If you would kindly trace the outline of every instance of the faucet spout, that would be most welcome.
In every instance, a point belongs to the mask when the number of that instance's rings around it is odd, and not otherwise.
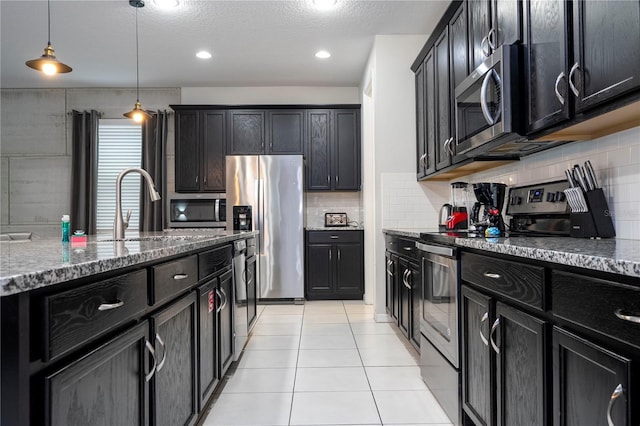
[[[128,168],[121,171],[117,177],[116,182],[116,213],[114,223],[113,240],[120,240],[124,239],[124,233],[129,224],[129,215],[127,215],[127,220],[125,221],[122,216],[121,191],[122,179],[128,174],[132,172],[138,173],[143,177],[146,182],[151,201],[157,201],[161,199],[160,195],[157,191],[152,178],[147,171],[141,168]]]

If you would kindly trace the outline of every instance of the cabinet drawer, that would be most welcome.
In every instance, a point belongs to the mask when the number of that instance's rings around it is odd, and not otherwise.
[[[150,301],[151,305],[157,304],[164,301],[186,289],[194,285],[198,280],[198,269],[197,256],[193,255],[188,257],[165,263],[152,267],[153,279]]]
[[[45,362],[99,337],[113,328],[133,318],[147,307],[147,273],[145,269],[137,271],[87,285],[50,296],[45,297],[44,331],[44,349],[43,358]]]
[[[640,348],[640,287],[636,287],[565,272],[553,271],[551,289],[552,297],[552,311],[554,315],[572,322],[597,332],[623,341]]]
[[[363,233],[362,231],[308,231],[308,243],[332,243],[361,242]]]
[[[219,272],[225,268],[231,266],[232,262],[232,245],[226,245],[224,246],[215,248],[202,253],[198,254],[198,263],[199,267],[198,272],[198,279],[200,280]]]
[[[394,236],[386,235],[385,240],[386,244],[385,245],[386,249],[402,256],[414,259],[419,259],[419,255],[417,250],[415,246],[416,240]]]
[[[538,309],[544,309],[543,300],[544,268],[491,257],[467,253],[463,253],[461,259],[461,272],[462,280],[500,294]]]

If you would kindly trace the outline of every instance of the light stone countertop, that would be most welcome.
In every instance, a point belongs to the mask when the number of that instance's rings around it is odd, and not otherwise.
[[[462,238],[457,237],[450,237],[451,244],[462,247],[471,248],[485,251],[571,266],[587,269],[635,277],[640,277],[640,240],[620,239],[594,239],[563,237]],[[434,230],[400,229],[384,229],[383,232],[392,235],[416,238],[420,238],[420,232],[434,232]]]
[[[364,230],[364,226],[354,226],[350,225],[348,226],[337,226],[333,227],[317,226],[309,226],[305,227],[306,230],[311,231],[327,231],[331,232],[340,231],[345,231]]]
[[[6,296],[84,277],[148,262],[221,244],[250,236],[257,235],[257,232],[245,232],[208,229],[179,229],[161,232],[133,233],[126,232],[126,241],[114,242],[110,233],[88,236],[86,245],[79,245],[61,242],[60,237],[52,238],[41,238],[34,234],[31,240],[8,242],[0,241],[0,296]]]

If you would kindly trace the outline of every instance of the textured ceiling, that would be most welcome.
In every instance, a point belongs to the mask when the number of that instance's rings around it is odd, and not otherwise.
[[[148,0],[138,13],[140,54],[140,87],[255,86],[354,86],[360,81],[375,35],[410,34],[429,34],[451,1],[419,0],[409,1],[339,0],[336,9],[325,11],[316,9],[310,0],[284,1],[209,1],[181,0],[177,9],[165,10]],[[0,79],[2,87],[135,87],[135,9],[128,4],[128,0],[108,1],[83,0],[79,1],[51,0],[51,41],[59,60],[73,67],[73,72],[49,78],[26,67],[23,62],[41,56],[47,40],[47,3],[40,0],[0,1],[1,72]],[[194,54],[202,48],[211,51],[213,58],[206,60],[197,59]],[[322,61],[313,56],[321,48],[333,53],[330,59]]]

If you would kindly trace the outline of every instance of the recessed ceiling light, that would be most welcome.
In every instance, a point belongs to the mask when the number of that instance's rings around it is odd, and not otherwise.
[[[337,0],[313,0],[313,5],[320,9],[330,9],[336,6],[337,2]]]
[[[196,53],[196,56],[201,59],[208,59],[212,57],[212,55],[210,52],[206,51],[200,51]]]
[[[320,50],[322,51],[318,51],[315,55],[317,58],[324,59],[331,57],[331,54],[328,52],[324,50]]]
[[[153,0],[155,4],[162,8],[174,8],[178,6],[179,2],[179,0]]]

